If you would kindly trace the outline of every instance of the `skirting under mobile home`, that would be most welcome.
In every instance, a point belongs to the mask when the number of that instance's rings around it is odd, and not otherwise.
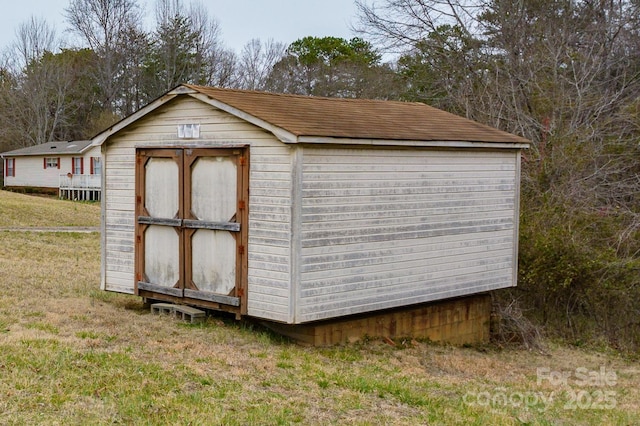
[[[102,146],[103,165],[102,289],[231,312],[244,316],[291,325],[309,323],[483,293],[516,285],[520,151],[528,145],[526,139],[417,103],[305,97],[182,85],[95,137],[92,144]]]

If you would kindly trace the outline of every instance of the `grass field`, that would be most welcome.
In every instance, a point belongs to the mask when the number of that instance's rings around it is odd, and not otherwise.
[[[49,197],[29,196],[6,191],[0,191],[0,228],[11,227],[63,227],[70,226],[93,227],[100,225],[100,205],[96,203],[89,203],[57,200]]]
[[[260,328],[220,316],[209,317],[203,325],[189,325],[164,316],[151,315],[137,297],[100,292],[99,287],[100,246],[98,234],[0,231],[0,424],[192,424],[196,425],[299,424],[354,424],[358,425],[397,424],[467,424],[632,425],[640,421],[640,367],[637,362],[611,352],[580,349],[551,344],[547,354],[487,346],[460,348],[410,340],[391,346],[381,341],[326,348],[300,347]],[[0,226],[49,226],[48,217],[61,226],[73,225],[94,226],[99,216],[98,207],[0,192]]]

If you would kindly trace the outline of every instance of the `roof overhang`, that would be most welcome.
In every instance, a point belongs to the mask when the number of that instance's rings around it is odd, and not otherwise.
[[[379,146],[408,147],[424,147],[447,148],[489,148],[494,149],[498,148],[503,149],[525,149],[529,147],[529,143],[505,142],[484,142],[462,141],[440,141],[418,140],[400,140],[378,139],[361,139],[339,138],[312,136],[299,136],[296,141],[297,143],[316,144],[349,145]]]

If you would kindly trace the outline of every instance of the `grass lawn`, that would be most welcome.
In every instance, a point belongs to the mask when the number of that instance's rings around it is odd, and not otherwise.
[[[409,340],[393,346],[377,340],[353,345],[324,348],[301,347],[260,328],[220,316],[209,317],[203,325],[191,325],[163,316],[151,315],[139,298],[99,291],[100,246],[98,234],[0,231],[0,424],[230,424],[354,424],[358,425],[399,424],[497,424],[602,425],[637,424],[640,414],[640,364],[612,353],[552,345],[548,355],[520,350],[485,347],[461,348]],[[65,215],[59,226],[96,224],[100,207],[47,199],[39,215]],[[10,210],[13,226],[42,225],[40,221],[12,209],[32,209],[30,197],[4,204],[15,195],[0,192],[0,217]]]
[[[64,201],[48,197],[26,195],[0,190],[0,228],[13,227],[61,227],[70,226],[93,227],[100,225],[100,207],[99,203]]]

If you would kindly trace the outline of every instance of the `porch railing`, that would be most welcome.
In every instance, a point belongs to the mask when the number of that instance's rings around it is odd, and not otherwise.
[[[74,175],[70,173],[68,174],[61,174],[59,177],[59,197],[61,198],[73,200],[80,200],[101,201],[101,175]]]

